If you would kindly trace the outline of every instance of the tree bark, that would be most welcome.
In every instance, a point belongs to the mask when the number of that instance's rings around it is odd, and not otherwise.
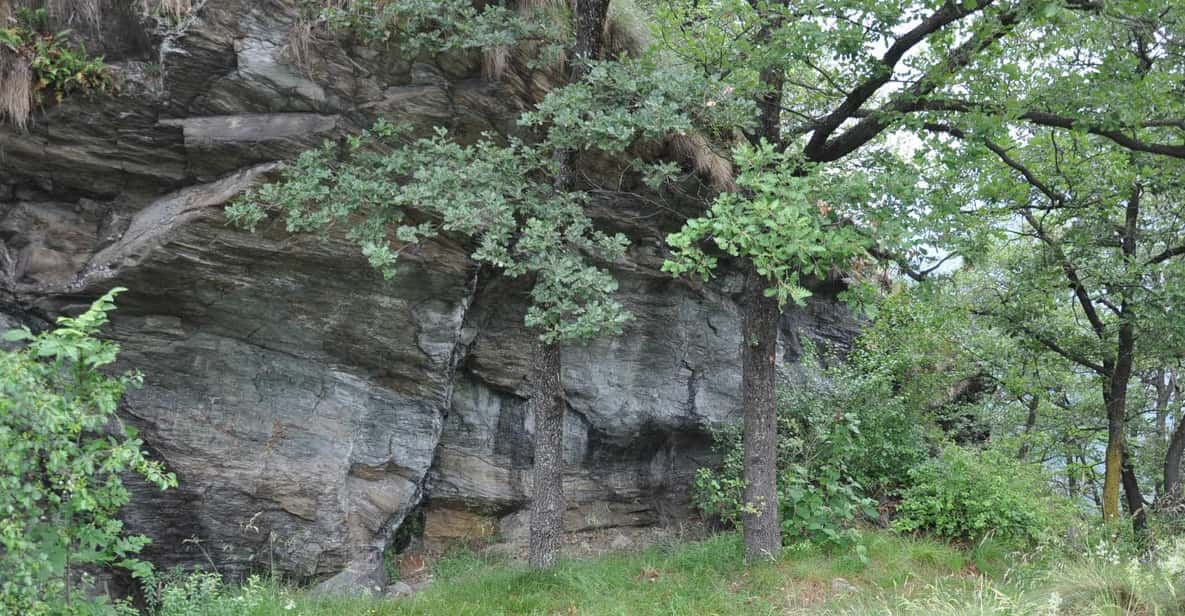
[[[743,303],[742,396],[744,408],[744,480],[742,523],[746,560],[750,562],[774,558],[779,554],[781,546],[779,505],[776,480],[777,468],[776,350],[778,321],[780,313],[776,300],[763,295],[769,283],[750,266],[746,281]]]
[[[780,513],[777,486],[777,460],[776,355],[780,309],[777,300],[764,296],[770,281],[757,273],[751,262],[747,267],[745,286],[742,302],[742,393],[744,429],[744,480],[742,519],[745,561],[752,562],[776,558],[781,551]],[[781,113],[785,75],[783,66],[765,66],[758,75],[764,88],[756,100],[761,124],[748,138],[755,143],[763,140],[776,146],[782,142]],[[778,15],[765,15],[766,22],[757,36],[759,41],[767,41],[781,21]],[[750,0],[755,9],[764,10],[760,2]]]
[[[1163,474],[1163,491],[1162,498],[1167,499],[1166,504],[1175,505],[1181,501],[1182,491],[1180,482],[1182,457],[1185,452],[1185,421],[1179,420],[1172,433],[1166,453]]]
[[[1125,399],[1115,400],[1111,395],[1106,402],[1108,418],[1108,440],[1105,452],[1104,479],[1102,502],[1102,508],[1104,521],[1114,521],[1120,517],[1119,493],[1123,462],[1124,432],[1124,424],[1123,409],[1125,405]]]
[[[1067,485],[1067,496],[1071,499],[1076,499],[1079,495],[1078,472],[1075,467],[1076,461],[1075,456],[1070,452],[1066,457]]]
[[[561,379],[561,354],[559,344],[547,343],[540,340],[536,344],[533,354],[532,394],[528,404],[535,423],[532,495],[529,531],[529,564],[536,569],[550,567],[557,559],[563,533],[563,517],[565,506],[563,491],[563,425],[565,409]]]
[[[1018,460],[1024,461],[1027,457],[1031,448],[1030,437],[1036,423],[1039,404],[1039,398],[1034,394],[1027,403],[1028,412],[1022,435],[1022,441],[1018,453]]]
[[[550,567],[558,558],[563,535],[563,517],[565,506],[563,491],[563,427],[566,404],[564,400],[561,377],[561,352],[559,344],[536,341],[532,381],[533,392],[529,404],[535,423],[532,497],[529,530],[529,565],[538,569]],[[600,56],[609,0],[573,0],[576,38],[571,48],[570,81],[578,81],[587,74],[587,62]],[[575,151],[558,149],[554,155],[558,166],[552,184],[558,192],[569,192],[575,188]]]
[[[572,0],[575,16],[576,37],[572,50],[574,58],[571,71],[572,80],[575,81],[583,77],[587,69],[584,65],[587,61],[600,58],[604,32],[610,0]]]
[[[1146,503],[1141,492],[1129,452],[1125,448],[1122,473],[1122,480],[1128,513],[1132,518],[1133,528],[1137,534],[1143,532],[1147,525],[1147,512]]]
[[[1134,325],[1127,292],[1124,291],[1118,314],[1119,319],[1116,352],[1113,362],[1104,361],[1110,379],[1106,379],[1104,395],[1108,421],[1108,442],[1105,457],[1105,469],[1103,499],[1103,516],[1105,521],[1117,520],[1120,514],[1119,503],[1119,491],[1124,472],[1124,435],[1126,420],[1127,389],[1132,376],[1135,347]],[[1125,223],[1122,235],[1122,249],[1125,272],[1135,256],[1137,239],[1136,234],[1140,205],[1141,187],[1137,182],[1125,209]],[[1142,503],[1139,508],[1132,508],[1133,515],[1143,510]],[[1138,495],[1138,487],[1134,490]]]

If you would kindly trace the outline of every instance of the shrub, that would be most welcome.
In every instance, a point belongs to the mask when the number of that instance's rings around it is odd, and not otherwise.
[[[875,516],[873,497],[892,496],[909,482],[909,471],[928,457],[927,432],[923,414],[894,393],[892,377],[865,354],[858,365],[840,364],[822,370],[808,347],[800,376],[780,388],[778,406],[779,455],[779,492],[784,540],[803,539],[826,544],[849,544],[855,534],[846,529],[862,515]],[[735,426],[716,432],[716,447],[724,461],[719,469],[700,469],[692,492],[698,507],[730,524],[739,524],[743,487],[743,449],[740,428]]]
[[[778,489],[784,541],[804,540],[825,545],[848,545],[856,536],[850,528],[860,514],[873,515],[875,501],[865,497],[863,487],[854,480],[848,462],[857,443],[861,442],[858,420],[852,414],[835,411],[820,399],[784,388],[779,398],[779,436]],[[732,525],[738,525],[743,508],[743,443],[739,426],[733,426],[716,432],[715,447],[722,456],[722,466],[717,469],[699,468],[692,495],[698,508]]]
[[[149,613],[155,616],[236,616],[255,613],[288,613],[295,607],[297,595],[293,590],[273,580],[252,575],[241,585],[231,585],[224,583],[222,576],[214,572],[198,571],[186,572],[179,569],[163,574],[155,588],[149,591]]]
[[[893,528],[901,532],[926,531],[945,538],[976,540],[990,533],[1000,539],[1025,542],[1037,540],[1060,521],[1063,506],[1051,496],[1049,485],[1038,466],[1020,462],[997,451],[948,446],[941,455],[910,470],[911,486],[903,491]]]
[[[929,458],[927,423],[923,412],[895,393],[892,374],[878,367],[865,353],[858,363],[838,364],[824,370],[815,369],[813,359],[807,356],[805,375],[780,391],[779,430],[793,438],[788,444],[794,445],[793,435],[804,435],[813,442],[795,446],[825,465],[842,468],[845,476],[869,495],[881,498],[892,495],[909,482],[909,470]]]
[[[134,557],[148,541],[146,537],[125,535],[116,514],[130,498],[120,476],[130,470],[163,489],[176,485],[176,478],[146,456],[133,430],[120,424],[114,412],[126,388],[139,385],[139,375],[108,376],[99,370],[115,361],[119,346],[95,337],[114,307],[113,297],[123,289],[115,289],[94,303],[88,311],[76,318],[60,318],[57,329],[34,336],[26,328],[6,333],[5,340],[29,342],[22,350],[0,352],[0,555],[0,612],[23,615],[93,613],[101,606],[78,600],[82,568],[116,566],[130,570],[135,577],[147,576],[150,566]]]

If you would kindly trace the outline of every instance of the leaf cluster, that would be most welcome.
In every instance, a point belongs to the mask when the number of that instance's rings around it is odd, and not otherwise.
[[[703,247],[707,241],[726,254],[750,259],[759,275],[768,280],[767,296],[776,297],[782,306],[792,301],[801,306],[812,293],[806,289],[803,277],[825,278],[833,269],[842,270],[856,258],[866,255],[871,242],[843,217],[846,208],[856,208],[870,200],[869,186],[860,176],[828,173],[822,169],[805,167],[801,161],[778,151],[767,142],[757,147],[741,146],[734,153],[740,171],[736,180],[741,191],[719,194],[706,215],[688,221],[680,232],[667,236],[672,253],[663,270],[675,274],[693,274],[708,278],[717,265],[719,258]]]
[[[324,232],[344,226],[346,238],[358,245],[372,266],[389,278],[397,274],[400,256],[441,235],[457,236],[472,244],[471,258],[513,277],[529,276],[533,283],[526,321],[546,341],[580,341],[620,330],[629,315],[612,296],[618,284],[599,263],[621,258],[627,244],[626,237],[596,230],[584,212],[586,193],[557,189],[549,179],[554,175],[556,160],[545,151],[516,140],[503,144],[488,136],[471,145],[458,144],[441,128],[430,137],[412,138],[403,130],[381,120],[373,129],[351,138],[344,149],[331,142],[303,154],[282,172],[282,178],[245,194],[226,210],[230,222],[253,229],[271,209],[283,216],[289,232]]]
[[[5,340],[27,342],[23,349],[0,352],[0,554],[0,611],[16,614],[71,614],[94,607],[84,600],[73,606],[68,600],[80,566],[119,566],[138,576],[148,575],[152,567],[134,557],[149,540],[140,535],[125,535],[117,513],[130,498],[122,477],[130,471],[163,490],[176,485],[176,478],[146,454],[134,430],[121,424],[114,413],[126,389],[140,385],[139,374],[107,375],[101,370],[115,361],[119,346],[97,337],[121,289],[113,289],[79,317],[58,319],[58,328],[35,336],[26,328],[6,333]]]

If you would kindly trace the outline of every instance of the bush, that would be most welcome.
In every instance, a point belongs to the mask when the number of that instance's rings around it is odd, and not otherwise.
[[[1038,540],[1061,521],[1062,504],[1052,497],[1048,482],[1037,465],[1022,463],[997,451],[948,446],[941,455],[910,470],[911,486],[904,490],[893,527],[902,532],[925,531],[950,539],[976,540],[990,534],[1000,539],[1027,542]]]
[[[859,413],[838,411],[830,384],[823,385],[821,381],[799,389],[783,388],[779,397],[779,427],[778,490],[784,542],[803,540],[826,545],[849,545],[856,536],[850,528],[861,514],[870,516],[875,514],[875,501],[866,497],[864,489],[856,479],[851,462],[856,459],[858,465],[869,462],[860,452],[867,439],[861,434]],[[719,469],[699,469],[692,495],[698,508],[732,525],[738,525],[743,508],[743,445],[740,426],[733,426],[716,432],[716,448],[723,458]]]
[[[894,391],[894,381],[890,373],[876,366],[866,353],[851,363],[839,364],[824,370],[817,370],[810,358],[806,360],[806,374],[780,392],[779,430],[792,438],[787,442],[826,466],[842,469],[844,476],[870,496],[881,498],[893,495],[909,482],[908,471],[929,457],[927,420],[921,410],[912,406]],[[793,438],[800,434],[813,442],[798,445]]]
[[[819,368],[808,347],[801,376],[780,388],[778,406],[779,453],[779,492],[784,540],[805,540],[826,544],[848,544],[855,535],[848,528],[862,515],[875,516],[873,497],[883,498],[894,494],[909,482],[909,470],[926,459],[928,453],[926,424],[921,413],[895,394],[891,374],[877,368],[869,353],[864,353],[857,364],[839,364],[826,369]],[[719,469],[700,469],[692,492],[699,509],[734,525],[739,524],[743,487],[743,448],[740,428],[736,426],[716,432],[715,441],[723,462]]]
[[[117,289],[104,296],[78,318],[60,318],[57,329],[34,336],[26,329],[7,332],[5,340],[29,342],[22,350],[0,352],[0,555],[0,613],[31,615],[96,613],[103,606],[83,599],[81,572],[84,568],[116,566],[130,570],[135,577],[146,577],[151,567],[134,557],[149,540],[143,536],[124,536],[122,522],[115,516],[130,497],[120,477],[130,470],[163,489],[176,485],[175,477],[147,457],[132,429],[118,425],[115,410],[125,390],[140,383],[139,375],[108,376],[99,370],[115,361],[119,346],[95,337],[112,309]]]
[[[212,572],[200,571],[185,572],[179,569],[163,575],[154,589],[149,589],[149,613],[155,616],[236,616],[255,613],[287,613],[296,606],[296,593],[274,580],[269,580],[256,576],[250,576],[241,586],[224,583],[221,575]]]

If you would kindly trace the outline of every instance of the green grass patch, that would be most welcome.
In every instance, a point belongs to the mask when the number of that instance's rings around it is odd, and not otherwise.
[[[926,615],[1011,614],[1185,614],[1185,540],[1170,545],[1154,563],[1132,563],[1116,555],[1070,555],[1058,553],[1041,560],[989,540],[966,546],[884,532],[865,532],[861,549],[825,549],[805,544],[788,547],[778,561],[745,566],[740,537],[731,533],[692,543],[603,556],[592,560],[567,560],[547,571],[531,571],[523,564],[460,550],[435,563],[433,584],[414,596],[400,599],[326,597],[257,579],[242,586],[224,586],[213,575],[190,575],[168,587],[175,605],[153,616],[253,616],[552,615],[653,615],[878,614]]]
[[[241,587],[222,587],[216,597],[207,596],[188,605],[194,615],[209,616],[231,613],[252,616],[306,616],[442,614],[452,616],[515,614],[647,615],[828,613],[845,607],[882,604],[910,589],[947,577],[966,577],[971,560],[968,551],[930,540],[908,538],[886,533],[865,533],[865,558],[854,549],[828,550],[808,545],[790,546],[779,561],[745,566],[739,537],[731,533],[677,546],[654,547],[638,552],[613,554],[590,560],[565,560],[549,571],[530,571],[523,564],[463,551],[454,552],[435,563],[433,584],[413,597],[394,600],[358,598],[315,597],[303,591],[263,582]],[[223,604],[238,611],[220,611]]]

